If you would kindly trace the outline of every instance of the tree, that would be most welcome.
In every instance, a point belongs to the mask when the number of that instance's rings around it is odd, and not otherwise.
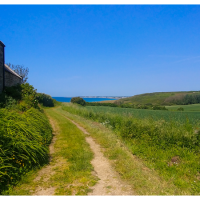
[[[14,71],[22,77],[22,83],[27,83],[28,76],[29,70],[26,66],[26,68],[22,65],[14,65],[10,63],[7,63],[8,66]]]

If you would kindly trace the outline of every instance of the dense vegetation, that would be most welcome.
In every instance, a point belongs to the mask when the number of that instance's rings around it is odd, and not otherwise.
[[[38,103],[38,95],[36,91],[33,86],[29,85],[27,82],[23,84],[11,87],[7,87],[0,96],[0,193],[15,184],[19,181],[22,175],[26,173],[30,170],[36,167],[43,165],[48,162],[48,146],[51,140],[52,136],[52,130],[47,118],[40,107]]]
[[[37,93],[37,98],[39,103],[46,107],[54,107],[55,101],[57,100],[54,99],[49,95],[42,93]]]
[[[183,105],[196,104],[200,103],[200,94],[190,94],[192,95],[187,94],[182,97],[183,98],[178,99],[174,99],[173,98],[172,103],[179,105]]]
[[[146,105],[141,105],[125,104],[111,103],[95,102],[86,102],[86,104],[84,105],[89,106],[104,106],[113,107],[126,108],[141,109],[159,110],[167,110],[165,106],[154,105],[150,104]]]
[[[51,140],[52,136],[52,131],[47,118],[43,113],[36,109],[31,108],[22,114],[15,111],[4,109],[0,109],[0,180],[0,193],[11,185],[15,184],[20,178],[24,174],[33,168],[44,164],[48,162],[48,146]]]
[[[83,106],[87,105],[86,104],[85,100],[83,98],[79,97],[74,97],[71,99],[71,103],[74,103],[79,104]]]
[[[0,108],[9,108],[25,111],[31,108],[31,107],[38,108],[37,92],[36,91],[33,86],[32,86],[27,83],[23,84],[19,84],[15,86],[10,87],[6,87],[4,90],[0,95]]]
[[[200,194],[200,184],[199,180],[200,164],[200,136],[199,121],[192,125],[189,120],[182,121],[181,123],[175,119],[168,121],[163,119],[161,120],[155,120],[150,117],[140,118],[136,117],[133,115],[123,115],[120,113],[104,112],[106,111],[100,112],[92,110],[93,107],[87,108],[75,105],[65,104],[67,106],[63,106],[63,109],[71,113],[85,117],[99,122],[112,129],[127,145],[133,154],[143,159],[147,166],[158,171],[160,175],[180,188],[188,188],[191,192],[191,194]],[[117,109],[118,111],[122,108],[108,108],[111,109]],[[164,112],[166,111],[150,111],[153,112]],[[139,110],[143,112],[147,110]],[[102,106],[97,108],[103,108]]]

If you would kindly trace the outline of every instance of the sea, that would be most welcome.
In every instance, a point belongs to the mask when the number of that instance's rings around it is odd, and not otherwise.
[[[117,99],[105,98],[82,98],[87,102],[95,102],[104,101],[111,100],[115,100]],[[70,102],[71,100],[71,98],[67,97],[51,97],[54,99],[60,102]]]

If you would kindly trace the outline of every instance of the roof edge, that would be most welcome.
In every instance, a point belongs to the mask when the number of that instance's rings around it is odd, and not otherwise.
[[[21,79],[23,78],[8,66],[9,65],[4,64],[4,66],[5,70],[20,78]]]
[[[1,41],[0,40],[0,44],[4,47],[5,47],[4,43]]]

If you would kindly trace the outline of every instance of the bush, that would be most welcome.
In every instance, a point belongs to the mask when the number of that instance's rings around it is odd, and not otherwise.
[[[74,103],[84,106],[86,105],[86,101],[82,98],[78,97],[74,97],[71,99],[71,103]]]
[[[184,108],[180,107],[176,110],[179,111],[184,111]]]
[[[169,110],[165,108],[167,107],[163,106],[160,106],[156,105],[152,107],[154,111],[155,110]]]
[[[38,102],[42,104],[43,106],[48,107],[54,107],[54,102],[53,98],[49,95],[42,93],[37,93],[37,96]]]
[[[21,101],[24,101],[24,104],[28,104],[30,108],[31,107],[38,108],[38,102],[36,98],[36,89],[34,89],[34,87],[27,83],[23,84],[19,84],[15,86],[10,87],[6,87],[0,96],[0,108],[9,108],[13,106],[21,103]],[[18,107],[20,108],[19,104]]]

